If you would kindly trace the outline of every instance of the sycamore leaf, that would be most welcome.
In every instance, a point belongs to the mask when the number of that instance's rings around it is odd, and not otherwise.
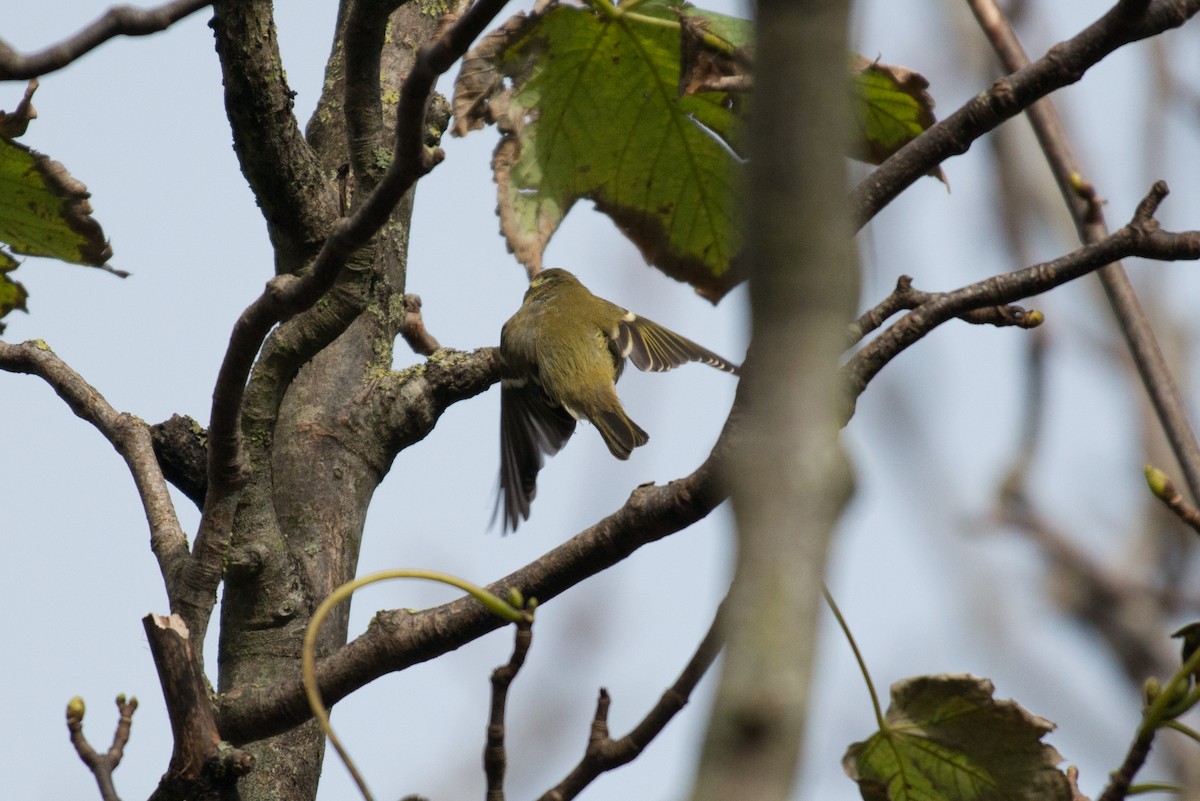
[[[27,293],[23,285],[11,279],[7,274],[18,266],[18,262],[12,256],[0,249],[0,320],[15,309],[26,310]],[[5,331],[5,324],[0,322],[0,335]]]
[[[90,195],[85,186],[70,175],[62,165],[13,140],[25,133],[31,120],[37,116],[30,101],[38,83],[31,81],[20,104],[12,113],[0,112],[0,319],[14,309],[24,309],[27,296],[23,287],[8,276],[18,265],[12,254],[49,257],[72,263],[99,267],[123,276],[105,264],[112,253],[100,226],[91,216]]]
[[[545,246],[575,201],[588,198],[640,249],[647,262],[692,286],[715,302],[735,284],[742,243],[736,222],[741,196],[741,159],[735,152],[740,122],[720,92],[679,96],[680,64],[679,18],[666,0],[643,0],[632,13],[597,1],[594,9],[552,4],[543,12],[516,16],[486,38],[465,58],[456,86],[454,104],[456,136],[491,122],[503,133],[492,162],[498,189],[501,229],[513,253],[532,273],[540,269]]]
[[[871,164],[879,164],[936,122],[933,112],[934,101],[927,91],[928,81],[922,75],[907,68],[870,61],[859,55],[854,55],[851,68],[857,101],[854,105],[856,123],[859,135],[850,155]],[[939,166],[928,174],[946,183],[945,177]]]
[[[933,99],[928,92],[928,82],[922,75],[907,68],[869,60],[855,53],[851,58],[852,103],[857,135],[848,148],[849,156],[874,164],[879,164],[936,122]],[[750,21],[693,8],[681,11],[682,33],[680,93],[723,91],[735,95],[751,91],[753,83],[752,25]],[[946,181],[938,167],[929,174]]]
[[[1071,790],[1067,777],[1055,767],[1063,760],[1054,748],[1040,741],[1054,727],[1052,723],[1025,710],[1013,701],[994,701],[991,681],[966,675],[920,676],[893,684],[884,727],[864,742],[851,744],[842,762],[847,774],[858,783],[864,801],[1071,801]]]

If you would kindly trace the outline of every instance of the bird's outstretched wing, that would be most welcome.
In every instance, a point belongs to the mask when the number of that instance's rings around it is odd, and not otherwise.
[[[665,371],[691,361],[700,362],[734,374],[739,374],[740,367],[692,341],[656,323],[627,311],[619,323],[613,345],[622,358],[627,357],[642,371]]]
[[[529,519],[531,503],[536,494],[536,477],[544,462],[544,455],[554,455],[564,446],[575,430],[576,420],[560,406],[551,403],[539,386],[527,386],[524,380],[504,380],[501,390],[501,466],[497,499],[493,519],[503,503],[504,513],[503,532],[515,531],[521,520]]]

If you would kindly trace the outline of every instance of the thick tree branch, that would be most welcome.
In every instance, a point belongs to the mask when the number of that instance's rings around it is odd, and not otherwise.
[[[393,208],[418,178],[429,172],[442,159],[441,150],[425,151],[423,128],[425,107],[436,77],[449,68],[504,5],[503,0],[478,0],[439,41],[422,48],[401,90],[395,158],[379,184],[352,216],[338,221],[311,264],[300,276],[280,275],[271,280],[263,294],[244,311],[235,325],[214,392],[209,437],[208,503],[222,503],[246,480],[240,433],[240,411],[247,378],[261,344],[273,326],[312,306],[333,284],[348,258],[385,224]]]
[[[976,139],[1055,90],[1076,82],[1094,65],[1119,47],[1179,26],[1200,10],[1200,0],[1168,0],[1138,1],[1122,0],[1104,16],[1072,39],[1056,45],[1041,59],[998,81],[945,119],[937,123],[880,165],[851,192],[851,207],[858,226],[862,226],[911,184],[949,157],[965,153]]]
[[[141,9],[130,6],[115,6],[69,38],[35,53],[22,55],[0,40],[0,80],[18,80],[34,78],[63,68],[106,41],[117,36],[139,36],[160,32],[181,19],[211,4],[211,0],[176,0],[156,8]]]
[[[138,706],[137,698],[126,699],[125,695],[117,695],[116,702],[119,713],[119,719],[110,748],[103,754],[97,753],[87,741],[81,729],[85,711],[83,700],[77,697],[72,699],[68,706],[66,714],[71,741],[78,755],[95,777],[103,801],[120,801],[113,780],[113,773],[120,763],[131,732],[132,717]]]
[[[166,479],[192,501],[202,509],[207,486],[206,470],[207,460],[206,432],[198,422],[187,416],[173,415],[169,420],[151,426],[151,434],[155,453]]]
[[[609,736],[607,719],[611,698],[605,689],[601,689],[584,758],[564,780],[541,796],[539,801],[570,801],[600,775],[630,762],[644,750],[688,702],[693,691],[717,657],[724,643],[724,636],[720,626],[722,605],[708,631],[691,658],[673,685],[665,691],[657,703],[627,735],[615,740]]]
[[[857,398],[872,378],[894,357],[942,323],[973,309],[1007,304],[1050,289],[1085,275],[1121,258],[1135,256],[1158,260],[1200,260],[1200,231],[1176,233],[1162,231],[1152,216],[1168,190],[1165,183],[1160,180],[1140,203],[1130,223],[1099,242],[1084,246],[1061,258],[983,280],[954,291],[946,293],[908,313],[855,355],[843,370],[848,383],[851,398]]]
[[[346,125],[352,179],[356,198],[364,196],[374,188],[384,166],[379,159],[383,146],[384,129],[383,104],[379,89],[382,56],[385,40],[390,35],[387,24],[389,15],[402,3],[397,0],[351,0],[344,32],[346,62],[345,99]]]
[[[331,175],[325,173],[316,154],[303,136],[292,110],[293,93],[287,84],[276,35],[271,0],[228,0],[214,5],[213,29],[225,87],[225,105],[241,169],[263,213],[275,254],[277,274],[296,272],[317,251],[339,213]]]
[[[189,561],[187,539],[180,525],[161,469],[155,456],[152,437],[148,425],[134,416],[114,410],[100,393],[64,362],[41,339],[16,345],[0,342],[0,370],[35,375],[43,379],[67,404],[77,416],[93,425],[112,445],[125,461],[133,477],[150,529],[151,542],[173,609],[177,601],[177,578],[180,570]]]
[[[1153,331],[1122,265],[1115,263],[1104,267],[1098,274],[1147,393],[1173,451],[1183,470],[1193,499],[1200,501],[1200,450],[1183,401]],[[1081,168],[1054,107],[1047,98],[1029,106],[1026,112],[1083,242],[1094,243],[1104,238],[1108,233],[1101,205],[1091,184],[1080,180]],[[970,5],[994,49],[1007,69],[1014,72],[1028,65],[1029,59],[1006,18],[992,0],[970,0]]]
[[[187,798],[227,798],[239,777],[245,775],[254,765],[251,755],[222,743],[218,733],[208,688],[186,625],[178,615],[168,617],[150,614],[142,620],[162,688],[173,735],[173,750],[169,765],[150,801],[170,801]]]
[[[544,604],[587,578],[619,562],[644,545],[684,529],[704,517],[726,498],[716,472],[725,455],[737,417],[736,408],[708,459],[692,474],[663,486],[648,485],[637,488],[621,509],[524,567],[487,587],[504,598],[512,587]],[[468,598],[420,612],[394,611],[378,613],[365,633],[318,664],[318,682],[322,697],[331,705],[378,677],[438,657],[500,627],[504,623],[473,600]],[[243,687],[220,696],[218,718],[223,737],[241,743],[283,732],[311,717],[298,672],[295,678],[267,687]]]

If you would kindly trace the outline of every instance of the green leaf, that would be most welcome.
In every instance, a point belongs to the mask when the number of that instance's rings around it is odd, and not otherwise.
[[[38,83],[31,81],[22,100],[12,113],[0,112],[0,264],[0,319],[15,309],[26,309],[26,289],[8,275],[20,265],[12,254],[49,257],[73,263],[101,267],[120,276],[125,274],[106,265],[112,253],[100,226],[91,216],[90,195],[85,186],[73,178],[62,165],[13,140],[25,133],[31,120],[37,116],[30,101]]]
[[[0,241],[8,244],[17,254],[55,258],[75,264],[103,266],[112,253],[99,225],[91,216],[90,195],[83,184],[72,178],[62,165],[16,142],[0,137]]]
[[[997,701],[992,698],[993,686],[989,680],[963,675],[914,677],[894,684],[884,727],[865,742],[852,744],[843,759],[844,770],[858,784],[864,801],[1069,801],[1072,795],[1067,777],[1055,767],[1063,760],[1054,748],[1040,741],[1055,726],[1023,709],[1013,701]]]
[[[593,9],[554,4],[541,14],[518,15],[486,38],[465,59],[455,88],[455,134],[461,135],[486,123],[496,123],[503,135],[492,162],[498,188],[501,229],[516,257],[531,271],[539,270],[545,246],[575,201],[591,199],[641,251],[648,262],[716,301],[736,283],[736,265],[742,245],[736,221],[742,192],[740,162],[731,145],[738,141],[739,121],[721,92],[680,96],[680,19],[665,0],[645,0],[632,11],[597,0]]]
[[[936,122],[933,99],[927,91],[929,82],[920,74],[904,67],[868,60],[855,54],[851,56],[852,102],[857,134],[847,149],[852,157],[874,164],[879,164]],[[752,23],[745,20],[689,7],[682,13],[683,31],[681,93],[700,91],[750,92],[753,81]],[[929,175],[946,180],[939,167]]]
[[[907,68],[870,61],[859,55],[853,55],[851,72],[854,80],[856,102],[854,106],[855,118],[859,136],[851,152],[852,157],[874,164],[879,164],[936,122],[933,112],[934,101],[927,91],[928,81],[922,75]],[[945,177],[939,166],[928,174],[945,182]]]
[[[12,256],[0,249],[0,320],[15,309],[26,310],[27,293],[24,286],[8,277],[8,273],[16,269],[18,263]],[[5,327],[4,323],[0,322],[0,333],[4,333]]]

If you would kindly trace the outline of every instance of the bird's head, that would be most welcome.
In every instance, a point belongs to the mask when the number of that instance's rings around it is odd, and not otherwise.
[[[531,279],[526,295],[526,300],[542,296],[551,295],[565,288],[581,287],[582,285],[576,277],[568,271],[560,268],[549,268],[541,271]]]

